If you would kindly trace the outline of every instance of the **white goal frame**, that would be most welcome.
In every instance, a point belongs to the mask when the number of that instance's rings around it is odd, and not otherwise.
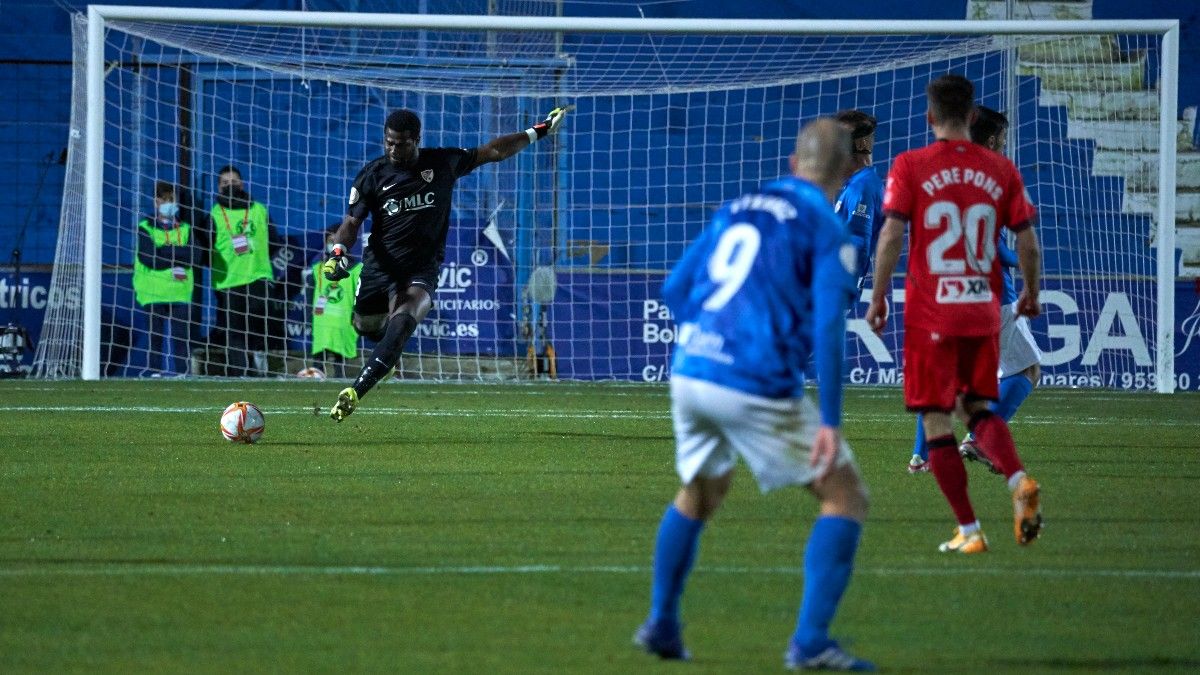
[[[85,164],[85,217],[83,309],[82,380],[100,379],[101,345],[101,268],[104,118],[104,35],[108,21],[391,29],[555,32],[708,34],[877,35],[924,34],[961,35],[1086,35],[1119,33],[1161,36],[1161,56],[1157,225],[1157,312],[1155,369],[1158,393],[1174,392],[1174,340],[1176,144],[1179,54],[1179,24],[1178,20],[1002,21],[916,21],[649,19],[433,15],[171,8],[89,5],[87,15]]]

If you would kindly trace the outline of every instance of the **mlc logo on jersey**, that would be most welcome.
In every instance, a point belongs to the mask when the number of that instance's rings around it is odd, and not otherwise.
[[[421,210],[435,206],[434,201],[435,193],[431,191],[423,194],[418,193],[399,200],[395,198],[391,198],[386,201],[383,206],[383,210],[389,215],[394,215],[401,211]]]

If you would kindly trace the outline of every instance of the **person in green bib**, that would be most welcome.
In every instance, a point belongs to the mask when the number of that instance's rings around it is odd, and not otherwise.
[[[274,271],[270,257],[269,218],[266,207],[251,198],[245,189],[240,169],[228,164],[218,171],[218,193],[209,213],[211,229],[211,281],[218,303],[218,326],[225,334],[227,353],[227,375],[236,377],[263,373],[265,366],[265,350],[269,288],[274,279]]]
[[[155,184],[153,214],[142,218],[137,225],[136,256],[133,265],[132,283],[136,301],[147,314],[148,336],[148,373],[156,375],[185,375],[188,370],[187,365],[190,354],[191,325],[189,321],[194,285],[194,270],[196,255],[191,224],[181,221],[176,187],[169,183],[160,181]]]
[[[322,273],[322,266],[326,258],[322,255],[312,266],[313,289],[312,296],[312,343],[311,352],[327,376],[345,378],[345,359],[356,358],[359,336],[352,323],[355,295],[363,266],[361,262],[350,267],[346,278],[335,281],[328,280]],[[340,226],[340,221],[332,226],[326,233],[324,254],[329,255],[335,242],[333,237]]]

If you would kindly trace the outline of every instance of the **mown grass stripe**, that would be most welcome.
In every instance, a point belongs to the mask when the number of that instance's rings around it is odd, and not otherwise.
[[[569,566],[552,564],[437,566],[367,566],[347,565],[321,566],[287,565],[148,563],[124,562],[98,564],[47,564],[9,567],[0,567],[0,577],[67,576],[415,576],[566,574],[650,574],[652,568],[642,565],[617,565]],[[1014,567],[972,567],[858,567],[854,574],[887,577],[921,576],[925,577],[976,576],[982,575],[1088,579],[1099,578],[1187,580],[1200,580],[1200,570],[1140,569],[1065,569]],[[698,566],[697,573],[741,575],[776,575],[803,576],[803,567]]]

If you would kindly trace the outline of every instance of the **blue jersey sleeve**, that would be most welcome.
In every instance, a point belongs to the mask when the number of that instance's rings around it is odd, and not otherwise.
[[[1013,268],[1019,267],[1018,258],[1015,252],[1011,249],[1002,240],[998,242],[997,249],[998,258],[1003,266]]]
[[[856,254],[856,274],[860,276],[865,272],[865,267],[868,256],[867,248],[870,237],[870,221],[863,212],[864,208],[862,197],[861,185],[852,179],[843,188],[836,203],[836,210],[846,227]]]
[[[875,178],[874,183],[874,190],[872,194],[870,215],[871,221],[871,230],[867,250],[868,264],[876,249],[885,218],[883,210],[883,185],[876,175],[872,174]],[[864,268],[860,274],[860,279],[866,272],[868,268]]]
[[[1019,267],[1018,256],[1000,239],[997,246],[997,257],[1002,266],[1001,271],[1002,290],[1001,297],[1002,304],[1010,304],[1016,301],[1017,297],[1013,271]]]
[[[855,275],[859,280],[868,272],[870,259],[882,222],[882,185],[872,168],[866,167],[855,174],[848,180],[837,200],[836,209],[846,228],[855,251]]]
[[[839,426],[841,422],[846,313],[857,286],[855,250],[850,239],[836,223],[821,228],[813,256],[813,314],[812,318],[814,357],[819,389],[818,401],[822,425]]]

